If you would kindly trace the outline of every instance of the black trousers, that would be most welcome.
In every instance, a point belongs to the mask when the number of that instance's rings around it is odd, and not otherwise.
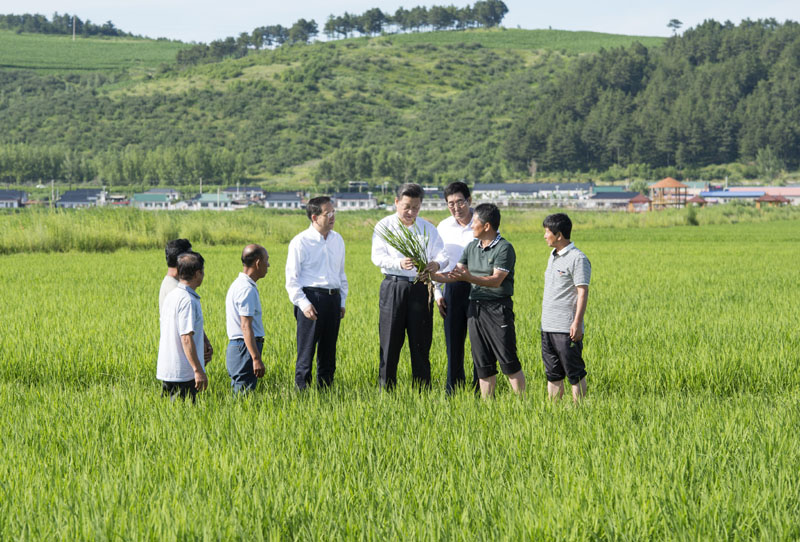
[[[447,358],[446,391],[449,395],[458,387],[463,387],[466,382],[464,365],[465,355],[465,344],[468,327],[468,319],[469,297],[471,286],[468,282],[447,283],[444,292],[444,300],[446,304],[446,314],[443,323],[446,345]],[[471,385],[473,389],[477,386],[478,379],[476,370],[473,363],[469,363],[472,367],[472,381]]]
[[[381,282],[379,303],[380,311],[379,323],[380,351],[379,382],[384,389],[392,389],[396,383],[399,357],[407,333],[408,338],[413,380],[415,384],[426,388],[430,387],[431,376],[429,354],[432,341],[432,305],[428,301],[427,285],[421,282],[415,283],[388,276]]]
[[[317,313],[317,320],[309,320],[298,307],[294,306],[294,312],[297,323],[297,355],[295,377],[295,383],[298,389],[304,389],[311,383],[312,375],[312,367],[315,351],[317,355],[317,382],[320,387],[326,387],[332,384],[336,367],[336,347],[341,319],[341,297],[339,293],[331,294],[304,288],[304,293],[315,308]]]
[[[169,397],[172,402],[177,398],[184,400],[187,396],[191,397],[192,403],[195,403],[197,394],[196,385],[194,380],[182,382],[174,382],[162,381],[162,397]]]

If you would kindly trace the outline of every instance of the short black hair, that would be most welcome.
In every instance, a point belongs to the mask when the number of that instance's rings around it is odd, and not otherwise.
[[[180,254],[191,251],[192,245],[187,239],[173,239],[175,240],[168,241],[165,248],[166,261],[169,268],[173,268],[177,267],[177,259]]]
[[[249,268],[253,266],[257,260],[265,256],[266,254],[266,249],[259,245],[247,245],[243,250],[241,258],[243,265]]]
[[[566,240],[571,238],[572,223],[569,217],[563,213],[555,213],[557,214],[552,214],[546,217],[543,222],[543,227],[551,231],[551,233],[556,234],[561,233]]]
[[[464,197],[465,201],[470,198],[470,191],[468,187],[464,182],[460,181],[456,181],[447,185],[444,190],[444,198],[446,201],[448,197],[457,193],[461,193]]]
[[[420,185],[415,183],[404,183],[398,187],[396,192],[396,196],[398,200],[405,196],[412,198],[417,198],[422,200],[424,196],[424,191]]]
[[[489,223],[494,231],[498,231],[501,220],[501,214],[499,209],[495,204],[489,203],[484,203],[477,206],[474,210],[475,216],[483,223]]]
[[[199,253],[190,251],[180,254],[177,260],[178,276],[180,280],[188,281],[193,279],[197,271],[204,269],[204,259]]]
[[[315,215],[319,216],[322,212],[322,207],[326,204],[331,202],[331,198],[328,196],[319,196],[309,200],[306,207],[306,213],[309,220]]]

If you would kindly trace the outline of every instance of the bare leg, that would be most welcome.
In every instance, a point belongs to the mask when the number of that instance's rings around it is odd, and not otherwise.
[[[486,378],[480,378],[480,385],[481,395],[483,399],[493,397],[496,385],[496,375]]]
[[[572,386],[572,394],[574,403],[579,403],[585,396],[587,392],[587,385],[585,377],[580,380],[578,384]]]
[[[560,399],[563,395],[564,391],[564,387],[563,380],[560,381],[548,382],[547,388],[549,396],[552,400],[556,400]]]
[[[524,372],[521,370],[508,376],[511,387],[514,392],[518,395],[522,395],[525,391],[526,383]]]

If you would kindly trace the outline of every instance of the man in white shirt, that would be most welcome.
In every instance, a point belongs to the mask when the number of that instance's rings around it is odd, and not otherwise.
[[[294,237],[290,243],[285,271],[285,286],[294,308],[294,313],[297,323],[296,333],[297,349],[295,384],[298,390],[305,390],[312,381],[312,367],[315,350],[317,355],[317,383],[320,388],[326,388],[332,384],[336,367],[336,347],[341,320],[345,314],[345,305],[348,292],[348,283],[345,272],[345,248],[342,236],[333,230],[335,222],[335,211],[331,199],[326,196],[309,199],[306,210],[310,223],[308,228]]]
[[[432,305],[428,298],[428,288],[423,280],[417,280],[418,275],[436,272],[448,265],[448,259],[443,242],[436,229],[431,223],[418,217],[424,191],[418,184],[406,183],[398,188],[395,200],[396,213],[379,221],[373,234],[371,260],[385,274],[380,288],[379,315],[380,354],[379,382],[382,389],[392,389],[395,385],[400,352],[407,332],[408,337],[413,379],[415,384],[429,389],[431,380],[429,355],[432,339]],[[428,264],[423,270],[417,270],[412,261],[387,243],[379,233],[385,228],[398,232],[402,228],[408,228],[424,243],[427,237],[426,253]]]
[[[166,259],[168,268],[167,273],[162,282],[159,295],[159,310],[160,310],[167,295],[178,286],[179,282],[178,278],[177,261],[179,255],[191,251],[192,245],[187,239],[175,239],[167,242],[165,249]],[[203,336],[204,346],[203,351],[204,359],[204,363],[207,364],[211,361],[213,354],[213,348],[205,333]]]
[[[244,248],[241,257],[243,269],[228,289],[226,297],[226,326],[229,342],[226,354],[226,364],[234,393],[247,392],[255,389],[259,378],[263,377],[265,369],[262,359],[264,331],[260,298],[256,283],[267,274],[269,267],[269,255],[264,247],[251,243]]]
[[[208,382],[204,364],[197,355],[202,349],[204,332],[203,327],[204,323],[200,300],[196,290],[202,283],[204,278],[204,261],[201,255],[194,252],[185,252],[178,257],[177,265],[179,285],[166,296],[160,311],[161,332],[157,368],[157,378],[162,381],[162,396],[167,395],[174,399],[177,395],[184,399],[188,393],[194,402],[195,394],[206,389]]]
[[[443,319],[447,356],[446,392],[449,396],[459,387],[464,387],[466,380],[464,367],[465,345],[467,334],[467,315],[471,285],[467,282],[459,281],[436,285],[435,296],[439,312]],[[450,272],[460,260],[465,247],[474,240],[473,229],[473,213],[470,190],[465,183],[458,181],[449,184],[443,191],[451,216],[439,223],[437,229],[444,243],[449,262],[447,266],[441,270],[442,275]],[[478,379],[474,364],[470,363],[473,375],[472,388],[476,390]]]

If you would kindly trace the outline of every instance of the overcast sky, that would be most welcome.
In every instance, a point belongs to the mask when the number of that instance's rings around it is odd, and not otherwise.
[[[109,20],[122,30],[150,37],[163,37],[185,41],[209,42],[268,24],[290,25],[299,18],[315,19],[321,28],[329,15],[347,12],[359,14],[375,6],[392,13],[400,6],[410,8],[419,5],[468,5],[475,1],[444,0],[437,2],[407,1],[344,0],[336,2],[317,0],[261,1],[239,0],[1,0],[0,13],[39,13],[50,17],[54,12],[74,14],[98,24]],[[685,29],[708,19],[738,23],[743,19],[775,18],[779,21],[800,20],[800,0],[679,0],[668,2],[610,0],[602,1],[593,0],[571,1],[504,0],[510,11],[502,22],[506,28],[584,30],[632,35],[667,36],[672,32],[665,26],[671,18],[676,18],[683,22]]]

